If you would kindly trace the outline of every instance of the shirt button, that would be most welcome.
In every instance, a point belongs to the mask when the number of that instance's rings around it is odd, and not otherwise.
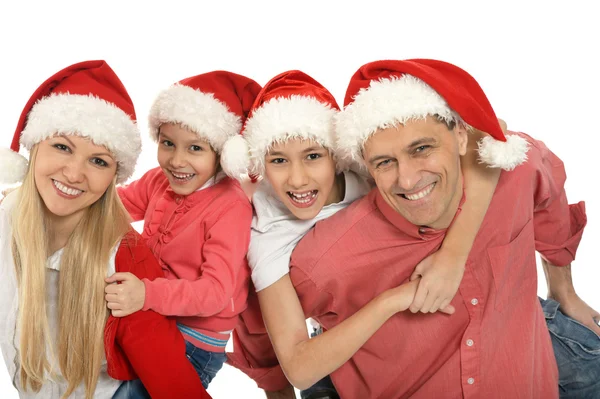
[[[426,229],[424,228],[419,228],[419,232],[420,234],[424,234],[426,233]]]
[[[177,204],[180,204],[182,200],[182,198],[180,197],[176,197],[175,201],[176,201]]]
[[[475,381],[474,378],[469,378],[467,381],[467,382],[469,385],[473,385]]]
[[[478,300],[475,298],[474,297],[471,301],[472,306],[473,305],[477,305],[478,304]]]
[[[474,341],[472,339],[468,339],[466,342],[466,345],[470,347],[474,345]]]

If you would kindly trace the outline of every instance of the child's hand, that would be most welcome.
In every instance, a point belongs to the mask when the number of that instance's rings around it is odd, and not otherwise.
[[[392,313],[401,312],[407,310],[412,303],[418,288],[421,279],[417,278],[394,288],[388,290],[383,293],[387,302],[391,306]],[[455,308],[449,304],[446,306],[439,308],[439,311],[448,314],[454,314]]]
[[[111,310],[113,317],[124,317],[142,309],[145,301],[145,286],[143,282],[134,275],[128,272],[126,273],[116,273],[104,280],[108,283],[105,289],[105,299],[107,302],[107,307]],[[115,283],[120,281],[120,285]]]
[[[426,258],[418,264],[410,278],[411,281],[420,278],[417,291],[410,307],[411,312],[433,313],[448,306],[458,290],[461,281],[464,273],[465,265],[464,261],[443,248]]]

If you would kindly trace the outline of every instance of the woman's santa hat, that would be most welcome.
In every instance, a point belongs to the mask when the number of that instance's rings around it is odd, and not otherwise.
[[[344,103],[345,107],[336,120],[338,156],[349,162],[362,162],[362,149],[365,142],[378,130],[417,119],[423,119],[429,115],[437,115],[448,122],[452,121],[472,127],[489,134],[478,143],[480,160],[492,167],[511,170],[527,160],[528,142],[518,135],[504,135],[497,118],[486,96],[476,80],[465,71],[454,65],[440,61],[424,59],[414,59],[403,61],[388,60],[372,62],[361,67],[352,77],[347,90]]]
[[[150,133],[153,140],[157,142],[160,126],[165,123],[176,123],[193,132],[200,138],[207,141],[216,152],[220,154],[226,141],[230,138],[239,135],[244,122],[257,95],[261,89],[260,85],[250,78],[227,71],[214,71],[184,79],[166,89],[159,94],[151,107],[149,118]]]
[[[43,83],[31,97],[22,112],[14,135],[10,149],[0,148],[0,183],[7,184],[21,182],[27,173],[28,160],[18,153],[21,145],[29,152],[35,144],[56,135],[75,135],[88,138],[95,144],[106,147],[115,157],[117,164],[117,182],[121,183],[127,180],[132,174],[141,149],[141,138],[137,127],[134,106],[125,88],[118,77],[105,61],[98,60],[78,63],[61,70]]]
[[[297,138],[313,140],[324,147],[333,150],[335,141],[334,117],[339,109],[334,97],[324,86],[303,72],[296,70],[292,70],[278,75],[267,83],[259,94],[253,105],[243,131],[243,136],[235,136],[226,143],[223,151],[221,164],[227,174],[238,179],[246,175],[259,176],[264,175],[264,159],[271,146],[275,143]]]

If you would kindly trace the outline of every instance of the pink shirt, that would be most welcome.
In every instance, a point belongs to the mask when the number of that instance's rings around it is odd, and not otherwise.
[[[147,291],[143,310],[151,309],[163,315],[176,316],[178,323],[193,330],[185,338],[204,349],[223,351],[230,332],[235,326],[238,314],[246,308],[249,280],[249,270],[246,260],[246,254],[249,244],[252,209],[247,197],[235,180],[225,178],[215,185],[182,197],[174,193],[160,168],[155,168],[145,174],[142,178],[119,190],[119,195],[134,220],[144,220],[144,229],[142,235],[158,260],[166,277],[152,280],[143,279]]]
[[[531,143],[528,162],[511,172],[503,172],[486,216],[470,254],[459,290],[452,303],[456,308],[455,315],[398,313],[388,320],[351,359],[330,375],[341,397],[346,399],[423,398],[558,398],[557,369],[549,335],[537,297],[536,249],[552,263],[559,266],[569,264],[574,258],[586,221],[584,203],[568,206],[563,186],[566,177],[562,162],[540,142],[525,136]],[[292,256],[290,275],[307,317],[313,317],[329,330],[353,314],[381,292],[406,282],[419,261],[439,248],[447,231],[413,226],[386,204],[378,191],[374,190],[366,197],[316,226],[298,245]],[[250,362],[250,371],[265,388],[281,386],[280,375],[271,364]],[[244,349],[250,353],[265,352],[264,340],[243,339]]]

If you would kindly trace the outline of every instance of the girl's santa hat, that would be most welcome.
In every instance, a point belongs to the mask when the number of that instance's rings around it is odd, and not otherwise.
[[[82,62],[72,65],[58,72],[43,83],[33,94],[22,111],[12,142],[10,149],[0,148],[0,183],[7,184],[21,182],[26,175],[28,164],[27,159],[18,153],[21,145],[29,152],[35,144],[56,135],[74,135],[89,138],[94,144],[104,146],[114,155],[117,162],[117,182],[121,183],[127,180],[132,174],[141,149],[141,138],[137,127],[134,106],[124,86],[118,77],[104,60]]]
[[[313,140],[324,147],[333,150],[335,142],[334,117],[339,109],[334,97],[324,86],[303,72],[296,70],[292,70],[278,75],[267,83],[259,94],[253,105],[241,136],[235,136],[226,143],[223,151],[221,164],[227,174],[238,179],[246,175],[259,176],[264,175],[264,159],[271,146],[275,143],[297,138]]]
[[[490,166],[510,170],[527,161],[528,142],[518,135],[504,135],[497,118],[486,96],[476,80],[465,71],[454,65],[440,61],[424,59],[415,59],[403,61],[388,60],[372,62],[361,67],[352,77],[347,90],[344,103],[345,107],[336,120],[338,156],[348,162],[362,163],[361,151],[365,142],[379,129],[384,129],[399,123],[403,124],[408,121],[436,115],[448,122],[453,121],[475,128],[489,134],[478,143],[480,160]]]
[[[261,89],[260,85],[250,78],[227,71],[214,71],[184,79],[164,90],[158,95],[151,108],[149,118],[150,133],[153,140],[157,142],[160,126],[165,123],[177,123],[194,132],[200,138],[207,141],[216,152],[220,154],[226,141],[232,137],[239,135],[244,122],[257,95]]]

